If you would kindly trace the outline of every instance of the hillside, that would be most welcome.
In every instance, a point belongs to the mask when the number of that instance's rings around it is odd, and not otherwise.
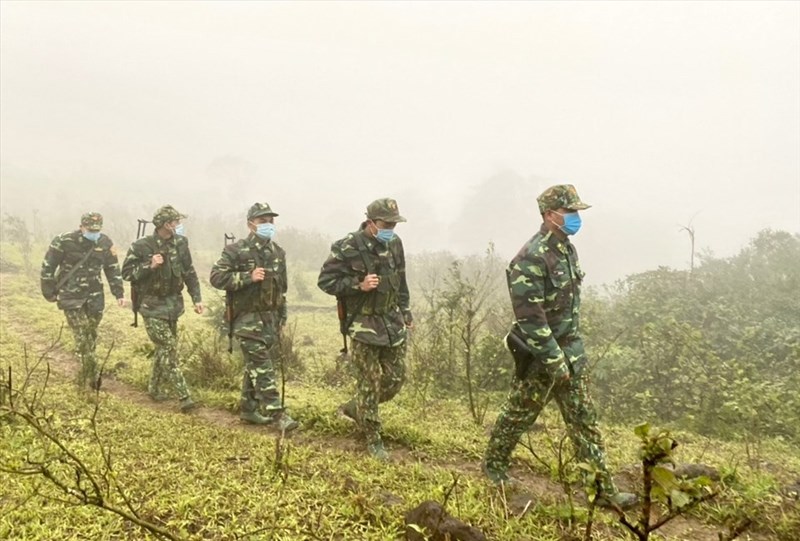
[[[226,341],[212,323],[219,313],[219,294],[205,290],[212,308],[206,317],[187,314],[181,320],[181,350],[189,383],[204,406],[191,416],[178,413],[177,402],[153,403],[145,393],[150,345],[143,328],[132,329],[130,311],[107,306],[97,351],[102,359],[108,351],[103,387],[97,395],[77,391],[72,383],[78,364],[70,353],[72,340],[58,310],[41,299],[34,275],[4,273],[0,278],[0,347],[5,384],[19,389],[20,379],[30,373],[29,396],[44,389],[37,411],[56,440],[80,457],[91,471],[106,472],[103,483],[122,490],[110,490],[104,502],[127,510],[126,499],[138,517],[181,539],[310,539],[387,540],[403,538],[405,513],[428,499],[444,503],[450,513],[484,532],[487,538],[500,541],[582,539],[589,506],[578,485],[576,465],[559,468],[558,451],[565,431],[556,409],[551,406],[526,441],[530,449],[518,446],[512,473],[523,481],[521,489],[506,493],[493,487],[480,475],[480,459],[503,392],[487,393],[485,417],[476,425],[463,401],[431,390],[412,377],[397,399],[381,408],[391,462],[385,465],[368,458],[348,423],[334,415],[336,406],[348,396],[349,378],[335,362],[340,340],[333,303],[315,290],[307,300],[290,299],[294,357],[286,369],[286,405],[303,427],[289,438],[270,430],[241,424],[236,415],[240,358],[225,354]],[[750,521],[742,540],[797,539],[800,529],[797,495],[787,489],[800,478],[800,457],[793,446],[779,438],[742,442],[714,439],[671,427],[679,446],[674,453],[677,462],[709,464],[721,474],[717,497],[669,523],[651,538],[675,540],[716,540],[733,525]],[[130,521],[95,506],[81,505],[42,476],[19,474],[33,463],[50,463],[56,479],[86,487],[86,479],[77,479],[62,451],[0,411],[0,538],[34,540],[67,539],[156,539]],[[639,440],[631,424],[603,425],[610,465],[621,488],[640,490]],[[593,540],[631,538],[613,512],[597,512],[593,517]]]

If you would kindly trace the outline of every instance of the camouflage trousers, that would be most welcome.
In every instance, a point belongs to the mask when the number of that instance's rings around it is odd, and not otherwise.
[[[554,383],[551,377],[544,373],[534,373],[522,380],[514,378],[511,391],[493,428],[485,455],[486,467],[497,472],[506,472],[509,467],[511,455],[521,436],[531,428],[542,410],[552,399],[556,401],[568,430],[568,434],[576,450],[576,460],[590,465],[595,469],[602,493],[614,494],[616,490],[606,465],[604,448],[601,434],[597,425],[597,415],[588,390],[588,376],[584,373],[574,374],[568,382]],[[595,473],[582,471],[583,481],[588,487],[595,484]]]
[[[400,391],[405,381],[405,345],[394,347],[374,346],[353,340],[352,345],[352,365],[354,369],[356,378],[356,420],[368,443],[373,443],[381,440],[381,424],[378,407],[379,404],[390,400]]]
[[[143,317],[146,330],[149,337],[155,346],[151,374],[148,386],[148,392],[151,396],[156,397],[164,394],[164,385],[171,385],[175,390],[179,398],[183,399],[190,396],[185,379],[178,363],[177,344],[177,321],[148,317]]]
[[[89,312],[85,305],[78,309],[64,310],[67,322],[74,336],[75,352],[81,363],[81,368],[78,375],[78,384],[82,386],[95,384],[99,375],[95,353],[97,337],[97,329],[103,316],[103,312]]]
[[[236,330],[236,336],[239,341],[244,361],[244,373],[240,398],[240,407],[242,412],[251,412],[258,411],[267,415],[283,409],[280,395],[276,383],[276,375],[273,359],[278,353],[278,341],[273,312],[263,313],[245,314],[237,321]]]

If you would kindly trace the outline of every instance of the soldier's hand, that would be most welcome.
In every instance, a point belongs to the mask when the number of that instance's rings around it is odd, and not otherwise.
[[[359,287],[362,291],[367,292],[371,291],[377,288],[380,282],[380,277],[375,274],[367,274],[363,280],[359,283]]]
[[[194,305],[194,309],[195,313],[200,314],[202,314],[204,310],[204,306],[203,303],[197,303]]]
[[[553,374],[553,376],[555,383],[560,384],[569,382],[570,378],[570,371],[568,366],[566,363],[569,361],[564,361]]]
[[[571,375],[570,371],[567,369],[557,376],[557,383],[562,384],[567,384],[571,379]]]
[[[125,298],[123,297],[121,297],[117,299],[117,303],[120,308],[124,308],[127,304],[127,302]]]
[[[163,256],[160,254],[154,254],[151,259],[150,266],[151,269],[155,269],[163,265],[164,259],[163,261]]]
[[[259,282],[264,280],[265,276],[265,269],[261,267],[256,267],[251,273],[251,278],[253,282]]]

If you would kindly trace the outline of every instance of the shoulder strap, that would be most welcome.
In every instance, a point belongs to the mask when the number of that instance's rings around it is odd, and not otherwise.
[[[75,266],[73,266],[70,270],[56,285],[56,290],[59,290],[63,285],[67,283],[74,274],[86,261],[92,253],[93,249],[90,249]]]
[[[368,274],[374,274],[374,269],[372,263],[371,258],[368,257],[366,244],[364,243],[362,231],[359,231],[353,234],[355,239],[358,251],[361,256]]]

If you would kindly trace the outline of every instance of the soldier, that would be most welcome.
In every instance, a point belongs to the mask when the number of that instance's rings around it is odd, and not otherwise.
[[[356,396],[340,406],[339,413],[350,420],[355,421],[366,438],[368,452],[378,460],[387,461],[389,456],[382,443],[378,404],[390,400],[400,391],[405,379],[404,361],[407,327],[411,327],[413,319],[409,306],[410,297],[405,274],[405,260],[402,242],[394,230],[397,223],[407,221],[400,215],[395,199],[385,198],[371,202],[367,208],[366,219],[358,230],[333,243],[330,255],[323,265],[318,280],[318,286],[327,293],[336,296],[345,305],[347,317],[345,328],[352,340],[352,360],[356,373]]]
[[[78,230],[61,234],[53,239],[43,261],[41,271],[41,291],[47,301],[56,302],[59,309],[63,310],[74,337],[76,353],[82,363],[78,381],[81,386],[87,385],[96,390],[100,385],[100,376],[97,372],[95,352],[98,326],[103,316],[104,306],[104,293],[100,272],[104,272],[110,288],[120,307],[124,306],[124,292],[116,250],[111,239],[101,232],[103,221],[102,214],[91,212],[82,215]]]
[[[133,310],[140,312],[143,317],[147,334],[155,346],[152,370],[148,388],[149,396],[156,401],[162,401],[167,399],[163,386],[169,383],[174,387],[180,399],[180,410],[185,413],[196,407],[178,363],[177,352],[177,320],[184,313],[183,286],[187,286],[196,314],[202,314],[204,309],[197,275],[193,266],[191,253],[181,220],[187,217],[167,204],[156,211],[152,220],[156,232],[133,242],[123,263],[122,278],[132,282],[132,290],[135,295]]]
[[[281,330],[287,320],[287,273],[285,251],[272,239],[275,233],[274,218],[279,215],[272,211],[268,203],[254,203],[247,212],[248,237],[225,247],[220,258],[211,269],[210,282],[216,288],[233,292],[229,316],[233,318],[233,329],[242,349],[245,366],[240,402],[240,418],[245,422],[262,425],[272,424],[284,432],[296,429],[299,425],[284,409],[276,384],[272,353],[279,344]]]
[[[533,425],[543,407],[552,399],[556,400],[577,451],[577,461],[591,464],[598,473],[599,491],[596,501],[598,505],[628,507],[636,504],[637,498],[634,494],[618,492],[606,467],[604,449],[588,389],[587,358],[579,331],[580,288],[584,273],[579,264],[576,250],[568,238],[580,229],[581,219],[577,211],[590,208],[580,199],[573,185],[556,185],[545,190],[537,199],[543,223],[540,229],[521,249],[510,263],[506,271],[515,322],[505,340],[514,357],[516,368],[511,391],[491,433],[483,465],[484,473],[495,483],[509,482],[507,471],[512,453],[521,435]],[[596,478],[584,471],[584,482],[593,486]]]

